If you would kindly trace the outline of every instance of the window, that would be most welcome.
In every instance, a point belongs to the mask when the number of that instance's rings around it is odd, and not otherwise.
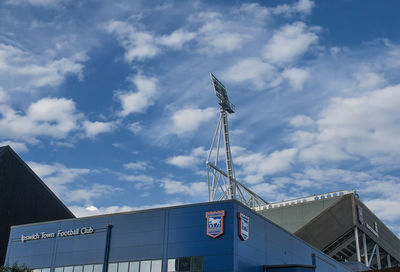
[[[95,264],[93,267],[93,272],[102,272],[103,270],[103,264]]]
[[[67,266],[65,267],[64,268],[64,272],[73,272],[73,266]]]
[[[83,272],[93,272],[93,265],[84,265],[83,270]]]
[[[118,272],[128,272],[129,263],[127,262],[122,262],[118,264]]]
[[[118,270],[118,263],[109,263],[108,266],[108,272],[117,272]]]
[[[182,257],[180,258],[170,259],[168,260],[168,264],[167,271],[170,272],[203,272],[203,266],[204,260],[203,262],[203,257]]]
[[[129,272],[139,272],[139,262],[130,262],[129,267]]]
[[[143,260],[141,261],[111,263],[108,264],[108,272],[162,272],[162,260]],[[88,265],[70,266],[60,267],[56,267],[54,272],[102,272],[103,268],[103,264],[86,264]],[[32,272],[50,272],[50,268],[45,268],[43,269],[36,269]]]
[[[40,269],[33,269],[33,272],[50,272],[50,268],[40,268],[42,269],[38,268]]]
[[[161,272],[162,270],[162,260],[154,260],[152,261],[151,272]]]
[[[151,261],[141,261],[140,264],[140,272],[152,272],[150,271],[151,267]]]
[[[108,268],[108,272],[161,272],[162,270],[162,260],[143,260],[141,261],[127,262],[113,263],[109,263]]]

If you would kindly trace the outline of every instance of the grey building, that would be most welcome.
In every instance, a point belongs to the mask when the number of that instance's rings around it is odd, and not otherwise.
[[[354,191],[341,191],[273,203],[256,209],[261,214],[290,232],[319,249],[331,257],[338,261],[350,263],[354,266],[365,267],[373,269],[378,269],[399,266],[400,260],[400,241],[396,235],[392,233],[390,229],[362,202]]]

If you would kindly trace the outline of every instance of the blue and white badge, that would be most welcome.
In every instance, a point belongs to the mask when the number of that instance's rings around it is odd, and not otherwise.
[[[207,235],[211,237],[216,238],[224,233],[224,220],[225,212],[223,209],[222,211],[218,211],[206,212],[207,226]]]
[[[238,214],[239,224],[239,236],[244,240],[248,240],[249,238],[249,218],[248,216],[244,214],[239,212]]]

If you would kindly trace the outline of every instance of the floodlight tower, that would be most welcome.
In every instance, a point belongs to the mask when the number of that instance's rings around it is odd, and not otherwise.
[[[225,86],[210,72],[211,79],[220,107],[220,118],[212,142],[208,155],[206,163],[207,171],[209,194],[209,201],[215,201],[229,199],[236,199],[250,207],[254,207],[269,204],[256,194],[244,186],[236,180],[234,168],[230,146],[227,113],[231,114],[235,112],[235,107],[229,100]],[[219,159],[219,151],[221,143],[221,137],[223,133],[225,156],[226,172],[218,167]],[[212,155],[215,159],[211,162]],[[216,146],[214,151],[215,144]]]

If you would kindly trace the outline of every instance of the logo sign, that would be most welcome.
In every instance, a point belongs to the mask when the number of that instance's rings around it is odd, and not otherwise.
[[[359,224],[364,224],[363,210],[361,206],[357,205],[357,211],[358,221],[361,223]]]
[[[222,211],[218,211],[206,212],[207,226],[207,235],[211,237],[216,238],[224,233],[224,220],[225,212],[223,209]]]
[[[239,212],[238,214],[239,224],[239,236],[244,240],[248,240],[249,238],[249,218],[248,216],[244,214]]]

